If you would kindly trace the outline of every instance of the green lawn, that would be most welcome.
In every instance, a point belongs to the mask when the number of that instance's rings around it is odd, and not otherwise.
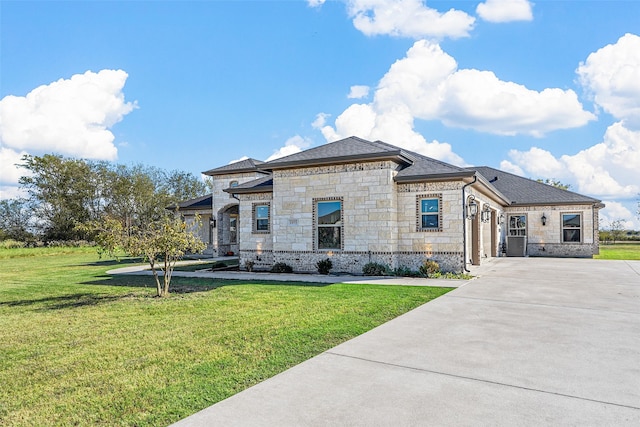
[[[109,277],[104,272],[118,265],[114,261],[98,259],[93,248],[42,248],[27,250],[0,250],[0,425],[145,425],[160,426],[169,424],[225,398],[445,293],[450,289],[419,287],[258,283],[174,278],[172,297],[161,299],[153,297],[155,289],[150,277],[132,276]]]
[[[640,242],[635,242],[631,243],[609,244],[600,244],[600,254],[593,257],[595,258],[600,259],[625,260],[640,260]]]

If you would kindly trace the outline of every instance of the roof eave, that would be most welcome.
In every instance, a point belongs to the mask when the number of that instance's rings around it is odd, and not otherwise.
[[[600,208],[600,205],[605,206],[598,200],[586,200],[584,201],[567,201],[545,202],[528,202],[530,203],[522,202],[511,202],[510,206],[514,207],[533,206],[550,206],[573,205],[593,205]]]
[[[268,193],[273,191],[273,186],[260,186],[262,187],[246,188],[242,188],[232,187],[222,190],[225,192],[231,194],[243,194],[264,193]]]
[[[424,175],[398,176],[394,177],[394,180],[399,183],[425,182],[440,181],[444,181],[452,179],[461,179],[474,177],[475,171],[469,172],[465,171],[463,172],[459,172],[443,173]]]
[[[245,168],[235,169],[223,171],[216,171],[215,169],[203,172],[201,173],[208,176],[210,176],[232,175],[236,174],[256,172],[263,174],[269,174],[258,167],[253,167],[251,168]]]

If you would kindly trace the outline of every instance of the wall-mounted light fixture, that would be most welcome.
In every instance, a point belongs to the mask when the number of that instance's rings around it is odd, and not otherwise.
[[[210,226],[213,228],[217,227],[216,226],[216,219],[212,218],[210,218],[209,221]]]
[[[475,200],[475,196],[473,195],[469,195],[467,199],[466,208],[466,214],[468,219],[474,219],[478,212],[478,205],[476,201]]]
[[[481,214],[481,221],[485,223],[490,221],[491,217],[491,209],[489,204],[485,204],[483,207]]]
[[[543,214],[541,218],[542,225],[545,226],[546,224],[547,219],[544,213]]]
[[[505,220],[505,215],[502,213],[501,213],[498,218],[498,222],[500,225],[504,224]]]

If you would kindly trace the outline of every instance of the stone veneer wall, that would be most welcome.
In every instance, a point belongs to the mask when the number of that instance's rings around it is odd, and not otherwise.
[[[213,217],[217,222],[217,227],[213,229],[213,233],[212,250],[214,255],[222,256],[228,251],[232,251],[236,252],[235,247],[238,245],[220,244],[228,240],[228,217],[222,215],[222,212],[231,206],[238,205],[238,201],[229,194],[222,190],[229,188],[232,181],[236,181],[240,184],[265,176],[263,173],[255,172],[246,172],[244,173],[230,173],[222,175],[217,175],[212,177],[212,207]]]
[[[439,262],[443,271],[461,271],[463,267],[462,245],[461,182],[449,182],[406,184],[396,184],[393,179],[398,165],[389,161],[370,162],[274,171],[274,194],[240,195],[240,248],[241,266],[247,260],[254,261],[254,269],[268,269],[273,263],[282,262],[289,264],[298,272],[315,272],[318,261],[329,257],[333,263],[333,272],[362,273],[362,267],[370,261],[396,268],[402,266],[416,271],[427,258]],[[343,246],[341,250],[318,250],[315,246],[314,200],[343,200]],[[436,231],[419,230],[420,219],[419,200],[423,197],[438,197],[441,201],[440,229]],[[267,200],[271,195],[270,234],[255,235],[252,231],[252,205],[257,200]]]
[[[463,267],[463,250],[462,231],[463,223],[461,211],[461,190],[464,183],[459,181],[411,183],[397,185],[398,199],[398,245],[394,261],[394,267],[404,266],[416,271],[426,258],[437,261],[443,271],[461,272]],[[432,197],[440,197],[441,203],[440,229],[436,230],[419,230],[420,224],[419,199]]]
[[[549,205],[544,206],[510,207],[506,209],[507,221],[509,214],[524,213],[527,217],[527,255],[532,256],[567,257],[592,257],[598,250],[597,228],[598,210],[591,205]],[[581,239],[581,243],[562,243],[562,213],[580,213],[582,222]],[[541,218],[543,213],[547,219],[546,225],[542,225]]]
[[[316,261],[328,258],[332,259],[334,272],[361,273],[363,265],[371,259],[381,259],[393,252],[397,244],[397,206],[394,176],[397,165],[389,160],[362,163],[311,167],[278,171],[274,171],[274,187],[272,207],[273,253],[274,262],[284,262],[290,265],[297,271],[316,272]],[[319,250],[315,247],[314,202],[318,200],[342,200],[342,250]]]
[[[239,248],[240,266],[244,268],[245,261],[253,261],[255,270],[266,270],[270,269],[274,262],[273,253],[273,239],[272,228],[273,220],[272,201],[273,197],[272,193],[255,193],[253,194],[242,194],[238,195],[240,202],[239,213],[240,211],[239,226],[239,240],[240,244]],[[270,205],[269,232],[255,232],[253,225],[253,205],[257,203]]]

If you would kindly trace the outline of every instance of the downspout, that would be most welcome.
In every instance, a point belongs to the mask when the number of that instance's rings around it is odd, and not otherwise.
[[[462,187],[462,217],[463,223],[462,221],[463,229],[463,269],[466,273],[471,271],[466,268],[467,263],[466,236],[466,211],[465,213],[466,205],[466,200],[465,191],[467,187],[477,182],[477,175],[474,174],[473,181],[467,184]]]

